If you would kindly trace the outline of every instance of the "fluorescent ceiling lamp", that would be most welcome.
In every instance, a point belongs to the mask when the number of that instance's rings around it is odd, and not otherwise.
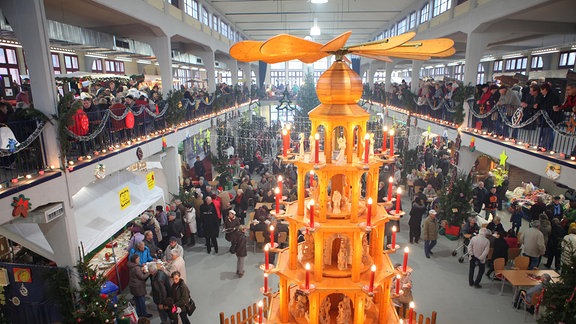
[[[317,36],[321,35],[321,31],[319,26],[317,24],[317,18],[314,18],[314,24],[311,28],[310,31],[310,35],[313,36]]]
[[[311,0],[311,3],[316,4],[323,4],[328,2],[328,0]]]
[[[561,51],[557,48],[550,48],[546,49],[536,50],[532,52],[532,55],[540,55],[554,53]]]
[[[132,59],[131,58],[121,57],[116,57],[115,60],[126,62],[132,62]]]
[[[141,64],[151,64],[151,61],[147,60],[137,60],[136,63]]]
[[[108,58],[107,56],[94,54],[86,53],[88,54],[85,54],[86,57],[99,58],[103,59],[107,59]]]
[[[486,56],[488,57],[484,57],[479,61],[482,62],[494,61],[497,59],[493,56]]]
[[[503,59],[508,59],[520,57],[522,56],[522,53],[512,53],[514,54],[510,54],[502,56]]]

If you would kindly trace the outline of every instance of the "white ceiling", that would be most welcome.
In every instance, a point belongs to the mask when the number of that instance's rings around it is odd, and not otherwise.
[[[346,31],[354,31],[347,44],[353,44],[368,41],[376,34],[382,32],[385,26],[402,11],[415,2],[415,0],[392,1],[388,0],[330,0],[325,4],[313,4],[308,0],[209,0],[208,3],[221,13],[240,30],[253,40],[264,40],[281,33],[288,33],[296,36],[303,37],[309,34],[314,18],[317,18],[322,34],[313,38],[317,41],[324,42]]]

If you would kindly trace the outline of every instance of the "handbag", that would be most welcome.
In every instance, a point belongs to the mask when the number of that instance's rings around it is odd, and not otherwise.
[[[130,303],[128,303],[126,308],[123,311],[123,316],[121,317],[129,319],[131,324],[137,324],[139,319],[134,306]]]
[[[196,306],[194,301],[193,301],[191,297],[190,296],[188,304],[186,306],[186,312],[188,316],[191,316],[194,312],[196,310]]]

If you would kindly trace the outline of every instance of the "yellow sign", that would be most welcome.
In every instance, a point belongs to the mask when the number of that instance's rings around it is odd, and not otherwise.
[[[147,185],[148,189],[151,190],[155,187],[155,176],[153,171],[148,173],[147,173],[146,177]]]
[[[120,206],[121,210],[122,210],[130,206],[131,202],[129,189],[130,188],[126,187],[125,188],[119,191],[119,196]]]

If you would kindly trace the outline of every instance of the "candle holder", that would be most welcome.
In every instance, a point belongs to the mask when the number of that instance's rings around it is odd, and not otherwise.
[[[263,316],[261,320],[259,317],[259,315],[257,315],[256,317],[255,315],[253,322],[254,324],[258,324],[263,323],[261,324],[267,323],[267,319]]]
[[[390,208],[393,204],[395,198],[394,197],[393,201],[389,202],[383,202],[377,203],[377,205],[382,207],[382,208],[386,209]]]
[[[393,252],[400,248],[400,245],[399,244],[395,244],[394,248],[392,245],[393,244],[387,244],[386,246],[389,251],[390,249],[390,252]]]
[[[310,287],[306,288],[305,284],[300,284],[299,289],[301,291],[306,295],[307,295],[315,291],[316,287],[314,284],[309,284],[309,286]]]
[[[314,222],[313,226],[310,226],[310,224],[308,221],[306,228],[308,231],[312,233],[319,229],[321,225],[319,224],[321,223]]]
[[[406,214],[405,211],[400,210],[397,214],[395,210],[392,210],[389,212],[388,213],[393,216],[402,217]]]
[[[404,293],[402,289],[401,291],[400,289],[399,294],[396,294],[394,291],[391,295],[392,298],[397,298],[401,297]]]
[[[266,273],[273,273],[277,272],[277,270],[274,265],[275,264],[268,264],[268,269],[266,269],[266,265],[264,264],[262,264],[259,266],[260,270],[264,271]]]
[[[357,225],[364,231],[367,232],[371,232],[374,227],[375,226],[367,226],[366,222],[362,222]]]
[[[400,269],[401,270],[396,270],[398,274],[402,274],[400,275],[405,276],[413,271],[413,269],[409,266],[408,265],[406,271],[402,271],[401,268],[403,267],[399,267]]]
[[[282,215],[286,214],[286,211],[281,209],[278,214],[277,214],[275,210],[272,210],[269,212],[270,214],[275,216],[278,217]]]
[[[373,297],[376,293],[376,287],[373,287],[373,289],[371,292],[369,285],[365,285],[363,286],[362,287],[362,291],[370,297]]]
[[[319,161],[318,163],[315,163],[313,168],[315,169],[313,170],[318,170],[322,168],[327,164],[324,162]]]
[[[267,296],[271,296],[272,294],[271,290],[268,287],[268,291],[267,289],[265,292],[264,287],[260,287],[260,291],[263,295]]]

